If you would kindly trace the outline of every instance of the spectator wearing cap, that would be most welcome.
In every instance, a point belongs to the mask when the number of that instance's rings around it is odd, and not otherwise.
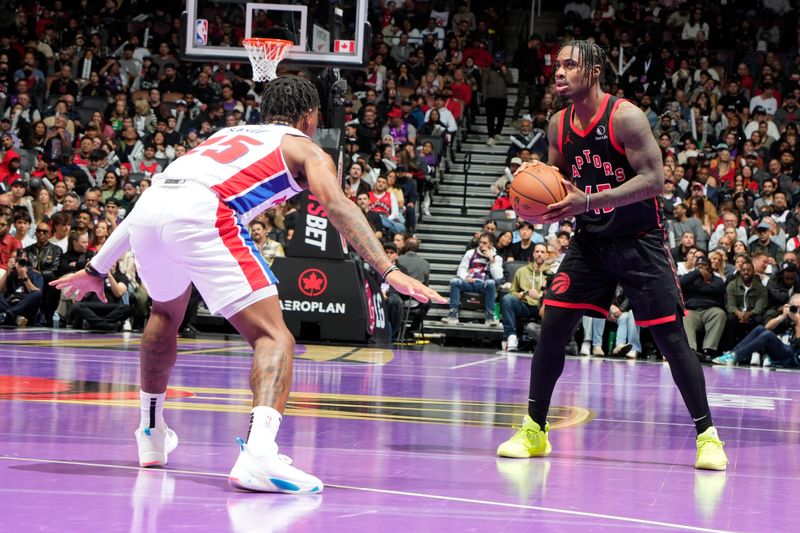
[[[774,121],[767,116],[767,112],[764,106],[760,105],[752,107],[751,115],[752,119],[747,124],[744,129],[744,134],[747,139],[752,137],[753,132],[758,131],[763,135],[769,136],[773,141],[777,141],[781,136],[778,128]],[[765,124],[766,130],[762,132],[763,128]]]
[[[391,138],[396,152],[400,150],[406,142],[416,143],[417,131],[413,125],[404,120],[403,111],[397,107],[393,107],[387,115],[389,122],[383,128],[381,132],[382,139],[389,135]]]
[[[483,73],[481,94],[484,100],[487,116],[487,126],[488,134],[487,145],[492,146],[500,141],[508,102],[508,86],[513,81],[510,71],[504,62],[502,53],[498,52],[493,55],[493,64]]]
[[[772,260],[768,261],[773,264],[782,263],[784,249],[772,239],[773,232],[770,224],[763,220],[756,226],[757,237],[749,243],[749,248],[751,256],[758,252],[764,253]]]
[[[796,262],[784,261],[776,271],[770,278],[766,286],[768,295],[767,308],[764,315],[764,320],[767,321],[781,314],[784,305],[788,303],[791,295],[800,292],[800,279],[798,276],[798,268]]]
[[[522,164],[522,159],[518,157],[512,157],[509,162],[509,166],[504,169],[504,173],[490,186],[490,190],[494,195],[498,195],[505,189],[505,185],[514,180],[514,174]]]
[[[679,277],[680,286],[684,297],[684,301],[687,312],[683,320],[690,346],[695,351],[700,352],[699,357],[709,360],[717,354],[718,346],[724,332],[726,322],[725,301],[725,282],[721,277],[714,275],[709,259],[702,255],[698,255],[695,260],[694,269]],[[704,331],[702,350],[698,350],[697,335],[699,331]]]
[[[409,124],[417,130],[421,127],[424,122],[424,113],[414,108],[412,102],[409,98],[405,98],[401,101],[400,108],[401,114],[403,121]]]
[[[750,99],[750,108],[751,114],[755,115],[755,111],[757,107],[762,107],[767,115],[771,117],[774,116],[778,109],[778,101],[775,95],[775,88],[772,82],[766,82],[761,85],[762,92],[754,96]]]

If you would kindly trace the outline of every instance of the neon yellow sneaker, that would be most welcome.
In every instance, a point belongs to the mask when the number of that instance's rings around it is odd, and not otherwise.
[[[528,414],[524,418],[522,427],[518,428],[514,436],[500,445],[497,450],[497,455],[501,457],[518,458],[543,457],[551,453],[552,447],[548,437],[549,424],[546,425],[543,432],[539,425],[531,419]]]
[[[716,430],[713,426],[697,436],[697,452],[695,466],[698,469],[723,471],[727,469],[728,459],[723,448],[724,444],[719,438]]]

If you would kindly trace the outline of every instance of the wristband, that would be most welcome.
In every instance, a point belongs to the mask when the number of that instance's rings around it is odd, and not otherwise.
[[[106,275],[101,273],[94,268],[91,264],[92,263],[87,263],[84,269],[86,273],[93,277],[100,279],[105,279]]]
[[[587,194],[586,197],[586,201],[585,212],[588,212],[590,208],[589,206],[590,200],[590,194]]]
[[[385,280],[386,278],[391,272],[400,270],[398,266],[396,265],[392,265],[386,269],[382,274],[382,278]]]

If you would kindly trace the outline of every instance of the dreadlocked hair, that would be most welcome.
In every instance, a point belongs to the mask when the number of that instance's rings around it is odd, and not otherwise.
[[[606,52],[594,42],[586,40],[572,40],[562,44],[559,51],[568,46],[578,50],[578,61],[583,71],[583,78],[586,83],[590,84],[597,81],[601,89],[605,84],[605,71],[607,60]],[[599,74],[595,79],[594,72],[599,65]]]
[[[261,108],[261,115],[263,123],[280,123],[293,126],[299,122],[305,114],[320,107],[320,101],[318,93],[314,85],[308,80],[292,75],[286,75],[274,79],[267,83],[262,95]]]

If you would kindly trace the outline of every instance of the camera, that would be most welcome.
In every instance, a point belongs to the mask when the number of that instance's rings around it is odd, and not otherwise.
[[[798,306],[792,305],[790,306],[789,307],[789,312],[793,314],[799,313],[798,312],[799,309]]]
[[[20,251],[18,251],[16,255],[16,264],[22,267],[27,267],[29,263],[28,262],[27,257]]]

